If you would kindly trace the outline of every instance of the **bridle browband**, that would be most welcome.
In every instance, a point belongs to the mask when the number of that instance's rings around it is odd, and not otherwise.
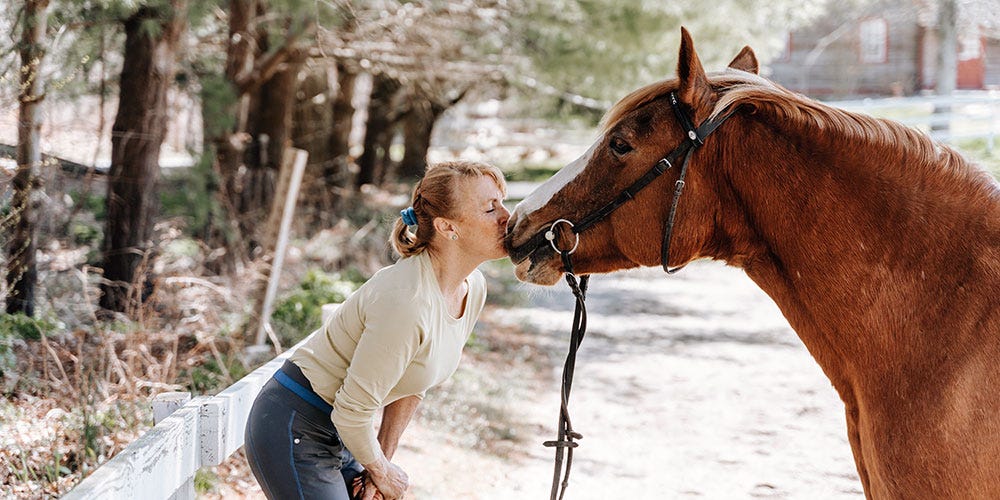
[[[671,91],[669,98],[674,114],[685,132],[686,139],[672,151],[655,163],[653,167],[609,203],[591,213],[575,224],[566,219],[559,219],[553,222],[547,230],[540,231],[525,243],[510,250],[511,256],[516,262],[526,258],[547,241],[561,258],[564,266],[566,279],[576,299],[576,303],[569,348],[562,375],[561,404],[557,440],[542,443],[547,447],[555,447],[555,465],[550,500],[561,500],[567,489],[574,448],[578,446],[575,440],[583,438],[581,434],[573,430],[568,408],[577,352],[585,334],[587,318],[585,299],[589,276],[584,274],[578,281],[573,269],[571,256],[579,245],[579,235],[609,215],[668,170],[681,158],[681,169],[675,187],[661,247],[661,258],[663,270],[672,275],[683,267],[669,268],[669,252],[677,206],[684,187],[689,162],[693,152],[704,144],[704,139],[735,113],[734,109],[706,121],[696,128],[680,108],[676,93]],[[561,250],[557,243],[561,224],[567,224],[576,238],[571,249]],[[563,469],[564,452],[566,456],[566,465]]]

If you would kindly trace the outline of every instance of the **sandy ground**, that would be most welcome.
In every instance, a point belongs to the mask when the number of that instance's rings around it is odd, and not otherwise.
[[[588,298],[589,332],[580,350],[571,402],[573,425],[585,436],[576,453],[567,499],[646,498],[800,498],[851,499],[864,498],[845,433],[843,407],[830,384],[773,303],[740,270],[709,262],[700,262],[671,277],[654,268],[593,277]],[[527,306],[491,310],[484,335],[505,326],[532,336],[522,349],[539,349],[544,367],[540,377],[522,376],[522,353],[512,353],[511,370],[496,375],[510,389],[511,415],[520,430],[516,446],[499,456],[463,442],[461,434],[426,427],[419,420],[407,434],[395,460],[411,475],[413,499],[466,498],[489,499],[548,498],[554,453],[540,443],[555,436],[560,371],[572,315],[572,297],[565,284],[549,289],[531,288]]]

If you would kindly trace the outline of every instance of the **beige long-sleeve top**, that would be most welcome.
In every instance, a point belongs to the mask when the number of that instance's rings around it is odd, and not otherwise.
[[[452,317],[448,311],[427,252],[423,252],[382,269],[347,299],[325,325],[289,358],[302,370],[315,392],[333,406],[332,420],[344,444],[361,464],[369,464],[383,456],[373,426],[375,413],[382,407],[404,397],[415,395],[422,398],[428,389],[448,379],[457,368],[461,353],[485,304],[486,288],[484,276],[477,270],[467,277],[468,290],[463,315],[459,318]]]

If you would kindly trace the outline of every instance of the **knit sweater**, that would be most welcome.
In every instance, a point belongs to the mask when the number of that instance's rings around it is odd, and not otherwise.
[[[484,276],[477,270],[467,277],[468,290],[462,316],[456,319],[449,313],[428,254],[424,251],[380,270],[342,304],[328,322],[291,356],[290,360],[299,367],[317,393],[334,407],[331,417],[344,445],[361,464],[369,464],[383,456],[373,426],[375,414],[380,408],[412,394],[422,398],[428,389],[447,380],[457,368],[462,351],[485,304],[486,288]]]

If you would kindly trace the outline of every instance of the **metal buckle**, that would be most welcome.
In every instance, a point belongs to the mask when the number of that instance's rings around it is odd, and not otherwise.
[[[655,165],[658,175],[661,174],[667,170],[671,169],[673,166],[671,162],[665,157],[659,160]]]
[[[551,246],[558,254],[562,255],[563,251],[558,248],[555,241],[556,237],[555,228],[560,223],[564,223],[568,224],[570,228],[574,228],[574,224],[568,220],[564,219],[558,219],[552,223],[549,230],[545,232],[545,239],[549,241]],[[574,233],[576,239],[572,248],[565,254],[570,255],[575,252],[579,243],[579,233]]]

